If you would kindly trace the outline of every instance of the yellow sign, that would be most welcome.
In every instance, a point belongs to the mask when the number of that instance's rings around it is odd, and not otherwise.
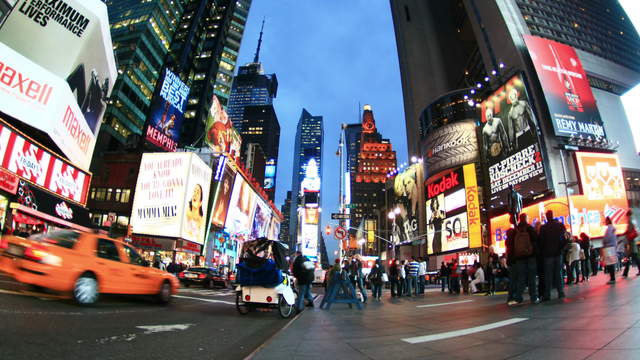
[[[478,189],[476,175],[475,164],[471,163],[463,166],[466,200],[469,236],[469,248],[477,248],[482,246],[482,238]]]

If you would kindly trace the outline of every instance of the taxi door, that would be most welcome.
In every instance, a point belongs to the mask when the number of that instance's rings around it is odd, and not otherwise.
[[[127,267],[133,279],[131,283],[136,285],[136,294],[150,294],[158,292],[158,284],[157,277],[152,273],[151,268],[147,266],[147,262],[139,255],[135,249],[123,243],[122,248],[127,257],[128,262]]]
[[[126,267],[127,264],[123,262],[122,255],[115,243],[111,240],[102,238],[97,238],[97,245],[96,260],[100,293],[129,293],[128,289],[130,286],[129,282],[131,278]]]

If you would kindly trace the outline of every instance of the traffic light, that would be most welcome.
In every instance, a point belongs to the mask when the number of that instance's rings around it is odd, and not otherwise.
[[[325,228],[325,234],[327,235],[331,235],[332,231],[330,224],[329,226],[328,224]]]

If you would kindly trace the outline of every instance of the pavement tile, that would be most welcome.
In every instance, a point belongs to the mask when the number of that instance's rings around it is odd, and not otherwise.
[[[580,349],[570,349],[550,348],[537,348],[526,352],[517,356],[510,358],[510,360],[538,360],[542,359],[547,360],[576,360],[585,359],[595,352],[594,350]]]
[[[538,346],[560,348],[585,349],[601,349],[624,331],[623,329],[608,329],[606,330],[534,330],[526,334],[504,339],[503,342]]]
[[[496,360],[507,359],[524,353],[534,348],[533,347],[517,344],[509,344],[491,343],[490,347],[485,344],[474,346],[452,352],[452,355],[465,359],[480,360]]]
[[[640,329],[636,328],[630,328],[612,341],[603,348],[607,349],[640,349]]]
[[[451,353],[455,353],[456,351],[480,345],[485,345],[489,342],[475,337],[474,335],[470,335],[429,342],[427,343],[422,343],[421,345],[433,350],[441,352]]]
[[[445,355],[442,353],[425,347],[415,346],[406,346],[409,344],[401,344],[397,342],[393,345],[388,345],[377,347],[371,347],[359,349],[360,352],[372,359],[388,360],[391,359],[433,359],[431,357]]]
[[[640,350],[609,350],[606,349],[597,351],[587,358],[590,360],[608,360],[629,359],[640,359]]]

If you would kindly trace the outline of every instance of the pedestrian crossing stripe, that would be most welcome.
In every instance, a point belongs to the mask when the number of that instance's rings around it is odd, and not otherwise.
[[[508,293],[508,291],[498,291],[493,294],[494,295],[507,295]],[[486,296],[487,293],[485,292],[478,292],[480,293],[475,293],[472,295],[477,296]]]

